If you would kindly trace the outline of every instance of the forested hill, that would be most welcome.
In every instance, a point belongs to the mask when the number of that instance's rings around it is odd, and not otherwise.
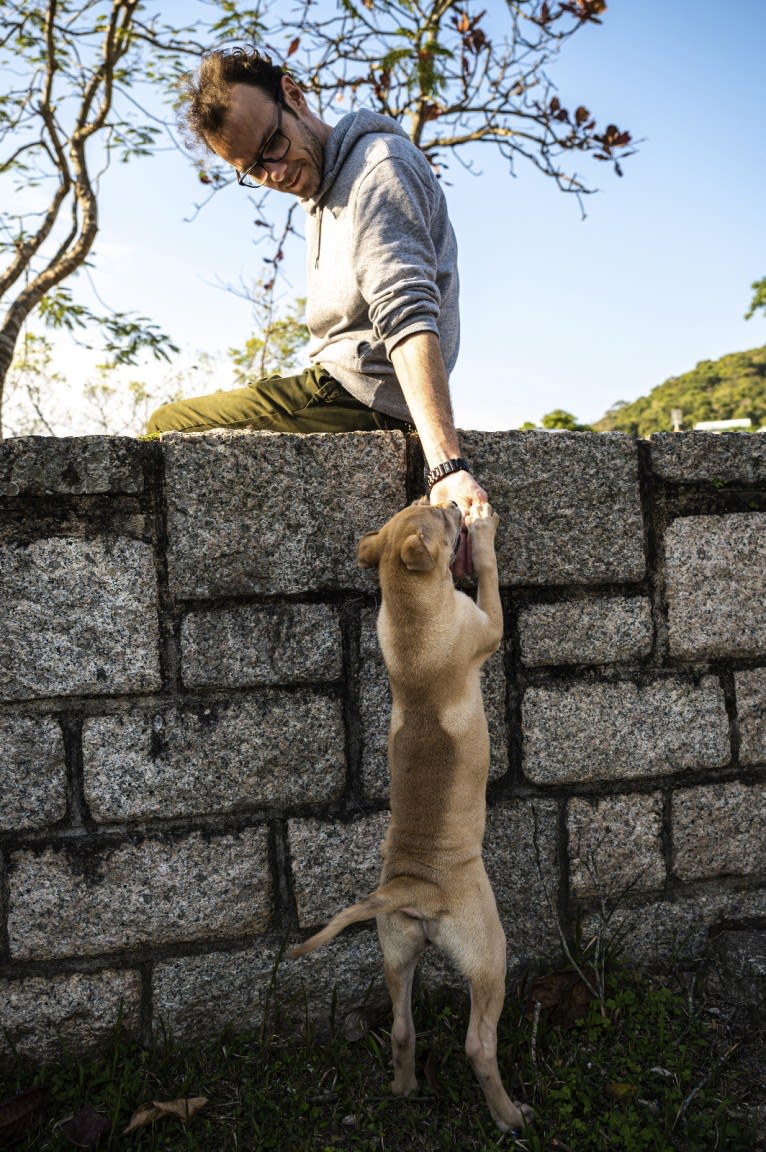
[[[682,428],[689,431],[697,422],[750,418],[754,430],[766,425],[766,345],[751,350],[727,355],[716,361],[702,361],[691,371],[679,376],[670,378],[653,389],[648,395],[633,402],[616,404],[592,427],[599,431],[618,431],[645,436],[655,432],[672,430],[671,411],[676,408],[682,412]]]

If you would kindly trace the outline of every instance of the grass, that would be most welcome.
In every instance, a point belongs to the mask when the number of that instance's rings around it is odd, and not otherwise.
[[[741,1061],[748,1044],[737,1047],[725,1030],[681,989],[624,968],[609,973],[604,1003],[591,1002],[579,1020],[556,1024],[556,1005],[533,1014],[527,1000],[508,997],[499,1032],[500,1069],[511,1095],[534,1106],[537,1120],[516,1143],[496,1130],[463,1052],[467,1015],[462,996],[419,997],[416,1007],[420,1093],[407,1100],[391,1098],[388,1018],[375,1019],[362,1038],[350,1042],[339,1028],[323,1034],[275,1028],[264,1034],[227,1036],[214,1043],[183,1045],[166,1040],[147,1050],[116,1033],[108,1050],[88,1058],[62,1057],[43,1066],[17,1056],[0,1065],[0,1099],[31,1088],[46,1088],[49,1097],[38,1122],[14,1147],[47,1152],[73,1148],[60,1125],[87,1103],[112,1121],[111,1131],[97,1148],[179,1152],[381,1150],[488,1150],[503,1147],[524,1152],[755,1152],[757,1136],[739,1107],[762,1072],[761,1060]],[[169,1117],[128,1135],[122,1134],[135,1110],[144,1102],[204,1096],[208,1102],[186,1125]]]

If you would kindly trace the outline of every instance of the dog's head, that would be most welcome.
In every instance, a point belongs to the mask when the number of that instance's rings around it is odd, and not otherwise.
[[[410,572],[426,573],[435,571],[447,574],[458,545],[464,517],[455,503],[431,505],[427,500],[417,502],[393,516],[380,530],[367,533],[360,540],[357,551],[358,565],[363,568],[379,568],[386,564],[392,564],[398,569]]]

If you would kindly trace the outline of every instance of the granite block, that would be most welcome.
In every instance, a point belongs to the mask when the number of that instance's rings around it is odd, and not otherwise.
[[[11,1044],[16,1052],[36,1060],[55,1060],[60,1057],[62,1045],[72,1055],[84,1054],[111,1039],[118,1022],[123,1032],[138,1037],[140,1025],[141,979],[137,970],[105,970],[91,973],[68,973],[0,980],[0,1053],[10,1054]]]
[[[700,516],[680,518],[669,524],[665,538],[669,646],[671,655],[688,660],[757,656],[766,650],[766,514],[739,513],[723,516]]]
[[[538,431],[518,432],[462,432],[463,451],[489,494],[500,521],[496,541],[501,584],[537,586],[641,581],[646,573],[636,440],[621,434],[556,433]]]
[[[389,793],[389,774],[387,758],[387,745],[392,703],[389,682],[376,632],[377,609],[363,611],[362,616],[359,667],[357,679],[358,703],[361,726],[361,767],[363,787],[366,796],[382,801],[386,801]]]
[[[237,938],[266,930],[271,913],[272,886],[268,854],[268,829],[259,827],[228,835],[192,833],[182,839],[152,838],[107,846],[92,842],[11,853],[8,862],[8,932],[11,957],[22,960],[88,956],[137,948],[149,949],[182,942]]]
[[[711,483],[717,486],[762,483],[766,480],[766,437],[733,432],[723,433],[697,432],[655,434],[650,439],[651,468],[654,475],[663,480],[684,485]]]
[[[761,918],[766,914],[766,889],[738,889],[722,888],[702,891],[680,891],[670,900],[645,900],[631,903],[624,902],[608,910],[609,920],[605,921],[602,911],[593,909],[582,914],[582,936],[587,940],[600,939],[602,947],[609,946],[613,955],[623,957],[633,963],[652,965],[676,965],[680,962],[699,959],[705,952],[714,929],[723,922],[733,922]]]
[[[488,809],[483,852],[486,870],[494,891],[500,917],[506,936],[509,966],[513,968],[536,959],[552,957],[557,954],[559,945],[557,914],[560,881],[558,859],[558,805],[553,801],[536,799],[527,801],[508,801],[497,804]]]
[[[265,432],[222,431],[197,434],[167,434],[162,441],[166,470],[169,581],[172,594],[181,599],[248,594],[297,594],[306,591],[371,588],[371,575],[357,569],[356,546],[362,533],[378,527],[407,503],[405,438],[399,433],[367,433],[290,435]]]
[[[270,692],[227,701],[191,701],[183,708],[149,712],[139,711],[87,719],[83,727],[84,793],[92,816],[101,821],[231,812],[245,808],[289,805],[338,799],[345,785],[346,759],[342,701],[307,690],[298,693]]]
[[[52,717],[9,716],[0,716],[0,831],[42,828],[64,818],[67,810],[67,786],[63,736],[59,723]]]
[[[523,768],[527,778],[539,784],[550,785],[582,781],[619,781],[647,777],[655,777],[683,770],[700,770],[724,766],[730,759],[729,725],[723,691],[717,677],[705,676],[698,682],[669,676],[649,683],[576,681],[571,684],[528,688],[523,697]]]
[[[766,765],[766,667],[735,673],[737,709],[737,718],[740,737],[740,761],[746,765]]]
[[[356,1040],[372,1027],[388,1029],[391,1022],[391,1008],[384,977],[382,955],[374,921],[347,930],[320,949],[299,958],[285,960],[278,970],[275,997],[279,1017],[286,1022],[292,1021],[294,1026],[305,1027],[307,1020],[340,1028],[349,1039]],[[390,1050],[383,1052],[384,1062],[390,1060]],[[306,934],[297,934],[296,942]]]
[[[766,931],[753,928],[740,929],[729,927],[718,934],[712,943],[711,954],[705,987],[706,997],[712,992],[719,1005],[722,1001],[730,1011],[734,1012],[744,1026],[757,1018],[766,1006]]]
[[[91,540],[63,537],[36,540],[26,546],[0,547],[0,698],[8,700],[81,694],[112,695],[160,688],[158,608],[155,568],[151,545],[121,536]]]
[[[666,877],[662,833],[663,798],[660,794],[642,795],[616,795],[597,799],[573,798],[569,801],[567,817],[570,865],[570,881],[573,895],[577,897],[600,895],[615,904],[627,893],[663,888]]]
[[[279,946],[273,943],[229,952],[214,951],[201,955],[175,957],[155,963],[152,970],[152,996],[153,1028],[156,1036],[162,1037],[166,1032],[182,1042],[210,1038],[212,1030],[218,1035],[229,1029],[241,1032],[255,1032],[260,1028],[268,1005],[275,965],[279,954]]]
[[[389,812],[380,812],[346,822],[310,818],[290,820],[288,828],[289,843],[299,923],[303,927],[320,926],[345,907],[364,898],[378,886],[382,864],[381,844],[389,822]]]
[[[672,804],[673,818],[674,871],[683,881],[732,875],[745,876],[766,874],[766,784],[748,785],[735,781],[674,792]]]
[[[142,462],[147,447],[132,438],[97,436],[73,437],[27,436],[0,441],[0,497],[23,497],[49,495],[87,495],[111,493],[141,494],[144,486]]]
[[[652,652],[653,628],[650,601],[643,597],[618,597],[587,598],[557,603],[524,605],[520,608],[518,619],[522,663],[529,667],[564,664],[608,664],[642,660]]]
[[[233,608],[190,613],[183,619],[181,633],[183,683],[192,687],[270,685],[282,683],[326,682],[340,679],[343,673],[342,644],[338,611],[334,606],[319,604],[285,604],[281,605],[245,605]]]

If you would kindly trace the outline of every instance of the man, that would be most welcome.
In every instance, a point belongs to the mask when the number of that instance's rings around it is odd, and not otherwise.
[[[293,79],[259,52],[238,49],[207,54],[195,75],[186,77],[186,125],[191,135],[235,169],[240,185],[272,189],[297,196],[307,214],[307,322],[311,337],[309,370],[299,376],[255,381],[244,388],[164,405],[149,418],[148,431],[198,431],[214,427],[247,428],[299,432],[367,430],[416,427],[429,470],[428,491],[433,502],[456,501],[465,514],[473,503],[486,503],[487,496],[461,457],[449,396],[448,375],[456,360],[459,340],[457,250],[443,192],[427,161],[395,121],[364,109],[346,116],[333,128],[309,109],[304,94]]]

